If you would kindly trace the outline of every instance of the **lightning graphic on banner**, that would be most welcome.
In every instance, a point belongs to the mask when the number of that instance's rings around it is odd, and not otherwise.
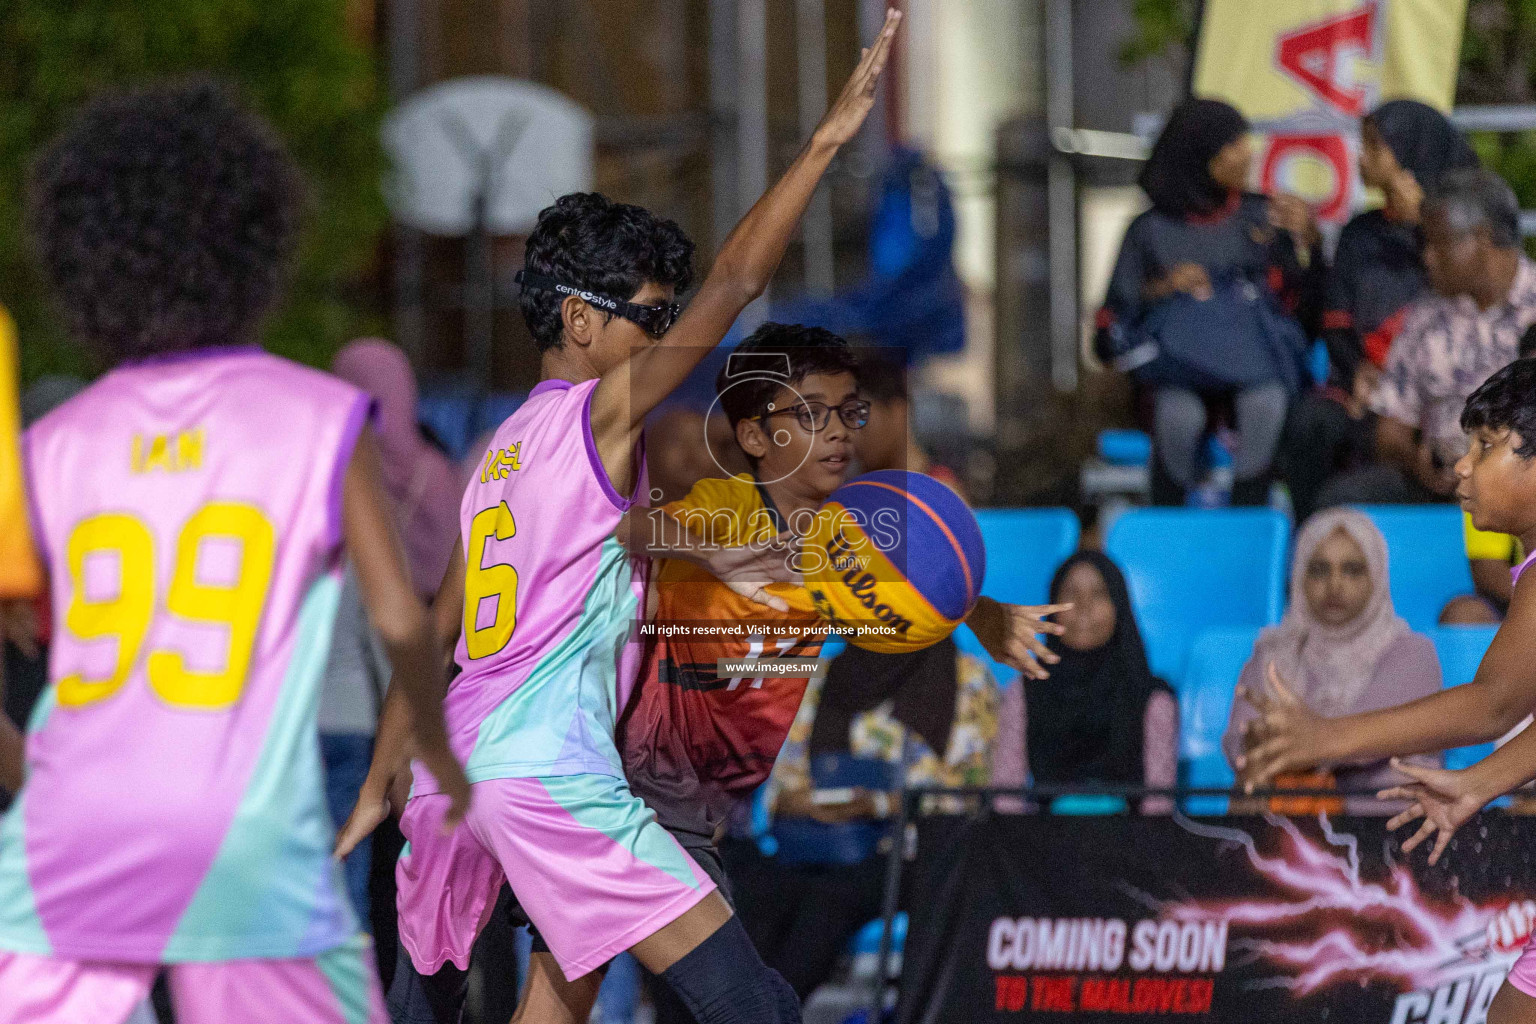
[[[1395,979],[1411,989],[1429,985],[1446,967],[1517,951],[1529,936],[1536,904],[1519,903],[1506,907],[1477,907],[1458,895],[1445,906],[1432,906],[1406,868],[1390,863],[1388,877],[1380,882],[1361,879],[1357,838],[1334,831],[1325,814],[1319,816],[1326,847],[1305,837],[1290,819],[1267,816],[1269,823],[1284,833],[1279,857],[1264,856],[1249,833],[1180,818],[1181,827],[1197,835],[1241,847],[1255,872],[1292,896],[1262,901],[1164,902],[1161,913],[1176,920],[1225,920],[1234,928],[1262,936],[1240,940],[1233,945],[1288,972],[1261,985],[1287,988],[1300,997],[1340,982],[1370,977]]]

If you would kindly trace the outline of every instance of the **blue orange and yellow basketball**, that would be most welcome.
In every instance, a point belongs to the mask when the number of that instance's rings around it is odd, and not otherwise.
[[[803,545],[805,582],[822,616],[849,633],[849,642],[868,650],[891,653],[923,649],[947,637],[970,612],[980,593],[985,571],[985,552],[980,529],[970,509],[956,493],[930,476],[900,470],[882,470],[859,477],[838,488],[823,505]]]

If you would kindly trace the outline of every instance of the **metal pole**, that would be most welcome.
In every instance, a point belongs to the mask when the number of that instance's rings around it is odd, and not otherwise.
[[[418,367],[423,357],[424,320],[422,304],[424,268],[424,250],[422,234],[397,222],[393,225],[392,306],[395,340]],[[420,14],[417,0],[389,0],[388,14],[389,94],[392,103],[398,103],[415,91],[420,78],[419,58]]]
[[[826,33],[824,0],[798,0],[796,21],[799,109],[801,135],[808,138],[820,122],[827,105]],[[802,235],[804,250],[804,282],[806,290],[813,295],[828,296],[834,291],[834,254],[832,217],[827,183],[823,181],[818,187],[803,220]]]
[[[495,285],[493,242],[489,232],[488,210],[494,179],[493,157],[489,150],[481,155],[482,162],[479,192],[474,201],[474,225],[466,243],[466,262],[463,313],[467,365],[472,393],[479,396],[490,390],[492,348],[494,339]]]
[[[892,845],[887,859],[881,916],[882,926],[876,964],[876,972],[867,1019],[868,1024],[878,1024],[883,1013],[884,998],[888,983],[889,963],[892,951],[894,922],[898,908],[909,818],[909,800],[916,796],[905,787],[905,762],[902,777],[903,782],[898,801],[898,812],[892,836]]]
[[[767,191],[769,152],[767,96],[767,47],[768,33],[766,0],[739,0],[737,7],[737,85],[738,91],[737,164],[737,217],[743,215]],[[766,290],[764,295],[744,310],[737,321],[742,331],[750,332],[765,319],[770,297]]]
[[[1047,164],[1047,209],[1050,294],[1049,298],[1052,383],[1060,393],[1077,390],[1079,331],[1077,302],[1076,203],[1076,173],[1069,157],[1053,150]],[[1047,121],[1052,132],[1073,127],[1072,0],[1046,0],[1045,60]]]

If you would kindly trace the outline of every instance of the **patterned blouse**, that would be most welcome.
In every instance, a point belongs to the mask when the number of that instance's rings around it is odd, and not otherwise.
[[[911,788],[958,788],[987,786],[990,780],[992,745],[997,733],[998,687],[989,669],[974,656],[959,654],[957,661],[957,697],[955,717],[947,749],[942,758],[891,714],[890,702],[855,717],[850,733],[849,751],[855,756],[899,763],[905,755],[907,785]],[[781,792],[811,789],[809,742],[824,679],[812,679],[768,783],[770,807]]]
[[[1448,298],[1431,293],[1414,304],[1399,335],[1392,344],[1383,376],[1370,403],[1374,412],[1420,429],[1426,441],[1434,446],[1446,466],[1452,464],[1466,453],[1467,443],[1459,421],[1466,399],[1487,379],[1517,358],[1521,336],[1536,320],[1536,265],[1522,255],[1512,288],[1505,301],[1483,311],[1467,296]]]

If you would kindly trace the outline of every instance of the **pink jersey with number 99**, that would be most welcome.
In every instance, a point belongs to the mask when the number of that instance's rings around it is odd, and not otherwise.
[[[310,956],[343,943],[358,931],[329,856],[332,826],[324,804],[315,715],[337,597],[343,475],[371,404],[362,392],[334,378],[252,348],[198,351],[119,367],[33,427],[23,442],[33,521],[48,572],[56,632],[51,652],[50,683],[28,727],[27,782],[0,825],[0,949],[80,959],[166,962]]]

